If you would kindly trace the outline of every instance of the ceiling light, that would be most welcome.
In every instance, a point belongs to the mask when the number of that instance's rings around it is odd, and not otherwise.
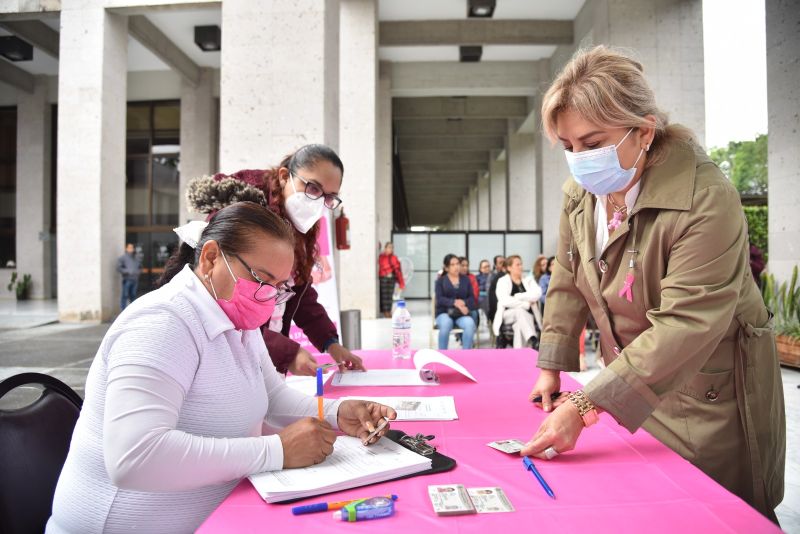
[[[17,62],[22,61],[29,61],[33,59],[33,49],[32,45],[15,36],[2,36],[0,39],[0,55],[11,61]]]
[[[460,62],[479,62],[481,58],[482,54],[482,46],[478,45],[479,46],[460,46]]]
[[[207,26],[194,26],[194,42],[203,52],[217,51],[221,50],[221,31],[219,26],[215,25],[211,25]]]
[[[468,9],[467,16],[471,18],[492,18],[496,5],[496,0],[468,0]]]

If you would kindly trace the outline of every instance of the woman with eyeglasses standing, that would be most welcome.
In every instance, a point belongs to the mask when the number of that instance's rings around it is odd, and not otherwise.
[[[179,229],[183,243],[166,265],[162,287],[134,301],[114,322],[103,339],[87,377],[85,400],[58,483],[46,532],[190,532],[195,530],[243,478],[255,473],[308,466],[322,462],[333,450],[337,430],[364,440],[382,417],[397,417],[388,406],[362,401],[324,401],[324,420],[316,419],[317,405],[314,398],[287,387],[268,359],[263,339],[257,328],[270,317],[275,306],[291,294],[286,285],[294,264],[294,232],[285,220],[253,202],[239,202],[218,211],[207,225],[200,221]],[[266,420],[271,427],[284,428],[279,433],[262,435],[262,423]]]
[[[343,164],[335,151],[325,145],[313,144],[304,146],[282,160],[278,167],[264,170],[242,170],[230,175],[219,173],[214,176],[195,179],[189,184],[187,194],[190,206],[197,212],[211,214],[234,201],[247,200],[259,203],[291,222],[294,229],[294,265],[289,283],[296,296],[277,306],[271,318],[261,329],[272,360],[279,372],[300,375],[314,375],[318,364],[310,353],[288,337],[292,320],[303,331],[318,350],[329,353],[336,362],[354,369],[364,369],[361,359],[340,343],[336,327],[317,298],[317,293],[312,284],[314,271],[320,269],[320,257],[317,242],[321,219],[326,209],[335,210],[342,202],[338,195],[343,179]]]

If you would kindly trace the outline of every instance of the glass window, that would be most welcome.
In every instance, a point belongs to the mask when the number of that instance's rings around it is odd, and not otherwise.
[[[524,271],[527,272],[533,268],[533,263],[537,256],[541,254],[541,236],[537,233],[511,233],[506,235],[506,255],[517,255],[521,256]]]
[[[504,233],[475,233],[468,236],[470,272],[478,273],[481,260],[488,260],[492,268],[494,264],[493,260],[494,256],[504,254]]]
[[[395,234],[393,243],[395,255],[399,258],[401,262],[407,265],[412,265],[414,273],[406,282],[406,288],[403,295],[407,298],[427,298],[428,294],[427,292],[428,240],[428,234],[410,234]]]
[[[150,117],[151,113],[151,106],[147,104],[137,103],[128,104],[126,118],[126,128],[129,135],[133,132],[139,132],[148,133],[151,129]]]
[[[172,155],[154,156],[152,165],[153,173],[152,208],[154,225],[172,225],[177,226],[179,222],[178,205],[179,198],[178,171],[178,155]]]
[[[466,234],[462,233],[430,233],[430,265],[429,270],[432,272],[437,272],[443,268],[443,263],[444,257],[448,254],[454,254],[457,256],[466,256]]]
[[[142,262],[142,274],[139,287],[140,294],[151,290],[163,272],[164,265],[178,243],[177,237],[171,229],[179,224],[179,197],[180,107],[179,102],[138,102],[128,104],[127,118],[126,207],[126,219],[129,241],[134,243]]]
[[[131,226],[147,226],[149,223],[149,211],[148,160],[145,156],[144,157],[128,158],[126,162],[126,225]]]
[[[0,108],[0,267],[6,267],[9,262],[15,261],[16,255],[16,176],[17,138],[16,134],[17,124],[17,113],[15,107],[9,108]]]

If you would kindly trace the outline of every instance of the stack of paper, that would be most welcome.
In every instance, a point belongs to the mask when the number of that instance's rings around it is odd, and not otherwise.
[[[459,419],[456,411],[454,398],[450,396],[441,396],[439,397],[343,397],[342,400],[365,400],[380,403],[394,408],[397,414],[396,421],[445,421]]]
[[[372,369],[365,372],[335,372],[332,382],[332,386],[418,386],[422,385],[429,386],[438,385],[437,381],[426,380],[424,370],[432,364],[440,364],[452,369],[473,381],[477,382],[474,376],[463,366],[447,356],[431,349],[419,349],[412,358],[416,369]]]
[[[431,459],[411,451],[388,439],[384,438],[369,446],[364,446],[358,438],[345,436],[338,437],[334,445],[334,452],[321,464],[303,468],[260,473],[249,477],[253,485],[263,499],[269,503],[280,502],[338,491],[384,481],[431,469]]]

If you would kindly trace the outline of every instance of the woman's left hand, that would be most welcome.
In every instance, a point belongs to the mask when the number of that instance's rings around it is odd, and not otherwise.
[[[584,427],[583,421],[579,414],[577,407],[571,402],[565,402],[559,406],[544,420],[535,434],[520,452],[521,456],[532,456],[543,459],[547,459],[544,450],[552,446],[558,454],[573,450],[580,434]]]
[[[354,354],[348,349],[340,344],[335,343],[328,346],[328,352],[330,355],[340,366],[348,370],[356,370],[367,371],[360,357]]]
[[[390,420],[396,419],[397,414],[393,408],[378,403],[359,400],[349,400],[341,402],[337,416],[337,422],[340,430],[348,435],[357,437],[363,441],[372,432],[379,426],[385,416]],[[365,445],[374,443],[390,429],[388,424]]]

